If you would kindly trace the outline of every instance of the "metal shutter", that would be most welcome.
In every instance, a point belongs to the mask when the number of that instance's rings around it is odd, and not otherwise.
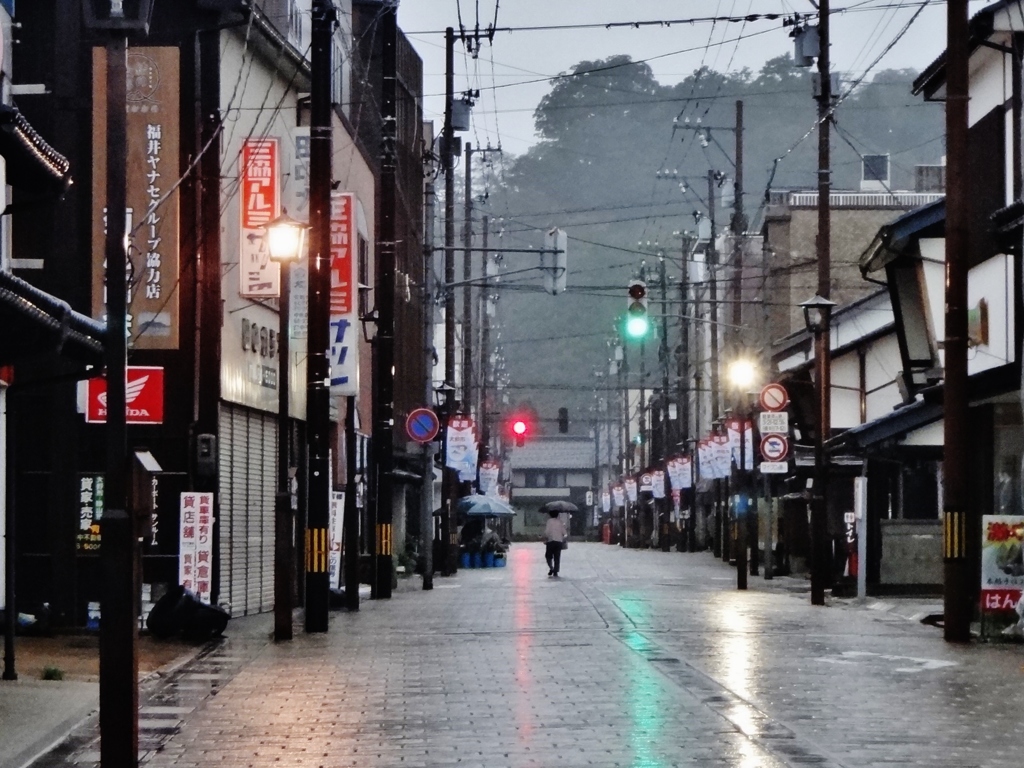
[[[220,449],[221,535],[220,546],[221,568],[221,601],[229,604],[232,615],[247,615],[273,609],[273,541],[275,476],[277,441],[276,417],[226,403],[221,407],[220,426],[221,430]]]

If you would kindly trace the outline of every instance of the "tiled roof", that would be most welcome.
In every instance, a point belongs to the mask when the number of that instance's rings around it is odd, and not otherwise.
[[[580,469],[593,470],[595,461],[595,447],[594,440],[590,438],[553,436],[531,438],[524,446],[512,448],[511,462],[513,470],[538,469]]]

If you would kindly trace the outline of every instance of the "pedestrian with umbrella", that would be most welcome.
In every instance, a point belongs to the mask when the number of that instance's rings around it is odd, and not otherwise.
[[[554,501],[542,505],[539,511],[548,513],[549,517],[545,529],[545,558],[549,568],[548,577],[559,577],[561,551],[567,547],[568,532],[566,524],[559,516],[564,513],[569,514],[579,509],[574,505],[564,501]]]

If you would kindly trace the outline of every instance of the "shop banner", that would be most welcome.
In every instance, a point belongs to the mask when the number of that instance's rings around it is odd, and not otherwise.
[[[623,485],[616,485],[612,487],[612,494],[616,509],[625,507],[625,490]]]
[[[179,572],[178,583],[191,591],[203,602],[209,603],[211,599],[212,579],[213,545],[212,529],[214,521],[213,512],[214,494],[210,492],[183,492],[180,498]]]
[[[715,472],[714,477],[721,479],[728,478],[731,473],[731,442],[728,435],[716,435],[712,437],[713,449],[713,460],[715,464]]]
[[[241,148],[239,172],[240,224],[239,249],[239,295],[245,298],[275,298],[280,296],[281,282],[281,265],[270,258],[266,240],[265,226],[281,214],[281,200],[280,143],[277,137],[245,138]]]
[[[682,457],[677,460],[677,465],[679,473],[680,483],[678,487],[679,490],[690,489],[692,485],[693,478],[692,474],[693,470],[691,457]]]
[[[475,424],[472,419],[464,418],[454,418],[449,421],[446,434],[446,450],[445,465],[460,472],[472,470],[475,472],[476,464],[476,447]]]
[[[498,463],[490,460],[481,463],[479,473],[479,477],[480,491],[485,495],[497,496],[497,492],[500,467]]]
[[[754,449],[753,444],[753,424],[750,420],[731,419],[726,422],[732,464],[741,470],[752,470]],[[740,456],[741,442],[743,447],[743,453],[742,462]]]
[[[624,483],[627,497],[630,503],[636,503],[638,496],[638,491],[636,478],[625,478]]]
[[[601,511],[605,514],[609,514],[611,510],[611,494],[607,491],[602,491],[601,496]]]
[[[653,473],[653,498],[658,499],[665,498],[665,472],[661,470],[655,470]]]
[[[983,515],[982,520],[981,588],[982,609],[986,611],[1013,610],[1020,599],[1024,585],[1024,516],[994,515]]]
[[[712,461],[712,446],[710,438],[706,438],[699,441],[698,446],[698,460],[699,480],[710,480],[715,478],[713,462]]]
[[[127,122],[127,162],[126,195],[126,232],[129,245],[127,258],[127,327],[131,349],[177,349],[179,344],[179,190],[174,187],[180,176],[180,92],[180,52],[178,46],[159,47],[129,47],[127,54],[128,81],[126,102]],[[92,317],[106,321],[106,220],[107,135],[106,52],[104,46],[93,48],[92,195]]]
[[[355,197],[353,193],[334,192],[331,197],[330,238],[330,333],[331,395],[352,396],[358,395],[358,336],[359,322],[355,298],[357,285],[356,264],[356,251],[357,243]]]

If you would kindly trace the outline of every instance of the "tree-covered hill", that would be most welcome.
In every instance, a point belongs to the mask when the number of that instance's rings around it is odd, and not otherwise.
[[[753,229],[759,227],[766,189],[816,188],[817,140],[811,70],[794,67],[789,56],[769,60],[760,70],[722,73],[703,68],[675,85],[658,84],[648,66],[621,56],[599,61],[584,61],[556,80],[535,111],[535,124],[542,140],[521,157],[505,158],[503,174],[491,174],[484,212],[493,219],[491,243],[507,247],[541,246],[544,232],[557,225],[569,234],[569,290],[556,298],[542,293],[539,274],[505,278],[499,300],[500,347],[509,373],[508,405],[529,404],[540,413],[542,430],[553,434],[558,407],[569,407],[573,433],[585,433],[596,404],[595,389],[606,385],[594,372],[608,373],[609,343],[617,337],[616,318],[625,310],[625,286],[646,258],[649,271],[657,262],[651,252],[661,247],[670,255],[667,268],[670,285],[678,284],[680,239],[672,233],[695,228],[695,214],[708,215],[708,170],[719,171],[727,179],[716,191],[719,228],[729,227],[734,176],[736,100],[743,100],[744,212]],[[836,109],[832,157],[835,189],[858,189],[863,154],[891,154],[892,189],[913,189],[915,164],[938,164],[944,152],[942,107],[910,96],[915,71],[883,71],[859,85],[841,79],[841,101]],[[652,383],[660,382],[656,342],[649,342],[645,355]],[[508,270],[526,267],[531,257],[507,257]],[[657,290],[650,275],[652,313],[660,312]],[[678,320],[669,329],[674,348]]]

